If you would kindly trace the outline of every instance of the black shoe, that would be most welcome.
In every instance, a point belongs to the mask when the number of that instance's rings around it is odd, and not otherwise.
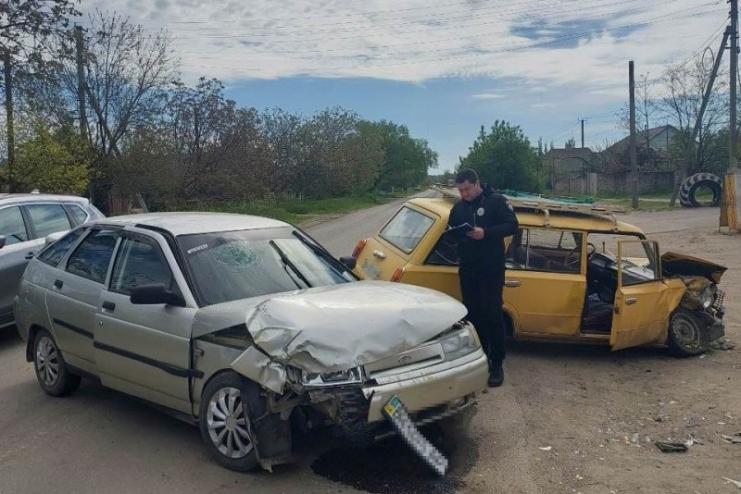
[[[490,367],[490,372],[488,382],[488,387],[498,387],[502,385],[504,380],[504,375],[503,368],[501,364],[497,365],[496,364]]]

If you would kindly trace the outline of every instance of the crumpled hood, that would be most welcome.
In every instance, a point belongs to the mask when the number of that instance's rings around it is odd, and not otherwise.
[[[246,325],[256,344],[276,361],[293,365],[310,372],[326,372],[343,370],[378,360],[412,348],[441,333],[466,315],[466,308],[453,298],[432,290],[415,286],[381,281],[363,281],[314,289],[288,295],[271,297],[246,311]]]
[[[717,284],[726,270],[726,267],[700,258],[672,252],[666,252],[661,257],[663,274],[666,276],[702,276]]]
[[[424,287],[381,281],[361,281],[235,301],[202,308],[195,315],[192,333],[194,338],[232,326],[244,323],[255,343],[274,363],[289,364],[309,372],[318,373],[343,370],[379,360],[412,348],[436,336],[464,317],[468,313],[462,304],[448,295]]]

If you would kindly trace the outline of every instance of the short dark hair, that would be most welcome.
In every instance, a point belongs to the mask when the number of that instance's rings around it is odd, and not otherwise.
[[[455,180],[456,184],[461,184],[466,181],[474,184],[478,182],[479,178],[478,174],[475,170],[470,168],[466,168],[459,171],[456,176]]]

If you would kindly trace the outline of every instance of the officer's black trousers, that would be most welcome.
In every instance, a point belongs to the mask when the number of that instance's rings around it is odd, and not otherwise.
[[[488,275],[481,273],[461,273],[460,282],[463,302],[468,311],[468,318],[475,326],[485,352],[491,361],[493,365],[500,365],[505,357],[505,329],[502,310],[503,300],[504,273]]]

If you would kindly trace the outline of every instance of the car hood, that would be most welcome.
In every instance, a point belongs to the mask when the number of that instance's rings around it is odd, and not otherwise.
[[[379,281],[361,281],[350,283],[309,289],[229,302],[200,309],[195,315],[192,334],[194,338],[235,325],[244,324],[257,347],[275,363],[292,365],[312,374],[344,370],[379,360],[412,348],[440,334],[466,315],[466,308],[454,298],[433,290],[410,285]]]
[[[661,256],[663,274],[666,276],[702,276],[717,284],[727,269],[726,267],[703,259],[673,252],[667,252]]]

